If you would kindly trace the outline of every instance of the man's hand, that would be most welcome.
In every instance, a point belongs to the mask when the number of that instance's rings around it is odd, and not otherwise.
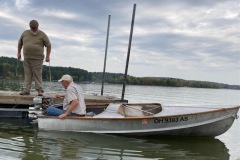
[[[66,117],[67,115],[68,114],[64,113],[58,116],[58,117],[62,119]]]
[[[72,113],[72,112],[77,105],[79,103],[77,99],[74,99],[74,100],[70,102],[70,106],[68,108],[65,112],[66,113],[64,113],[60,115],[59,114],[59,118],[63,119],[64,118],[69,114]]]
[[[21,59],[21,53],[18,53],[17,56],[18,59]]]
[[[50,58],[48,57],[46,57],[45,60],[46,62],[50,62]]]
[[[62,94],[58,94],[57,93],[56,98],[64,98],[66,96]]]

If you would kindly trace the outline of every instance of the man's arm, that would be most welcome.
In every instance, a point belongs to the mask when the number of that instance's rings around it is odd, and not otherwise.
[[[77,99],[73,99],[75,100],[71,101],[70,105],[66,111],[66,112],[60,115],[59,114],[59,118],[64,118],[65,117],[72,112],[75,107],[76,107],[79,102]]]
[[[23,44],[22,46],[22,44],[18,44],[18,49],[17,58],[20,59],[21,59],[21,52]]]
[[[51,45],[48,45],[46,48],[46,56],[45,60],[46,62],[50,62],[50,57],[51,49]]]

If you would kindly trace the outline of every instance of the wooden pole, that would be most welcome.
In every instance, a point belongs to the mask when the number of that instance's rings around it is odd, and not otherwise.
[[[106,43],[105,52],[104,65],[103,70],[102,81],[101,96],[103,95],[104,85],[105,75],[106,61],[107,57],[108,43],[109,31],[110,25],[110,21],[111,15],[109,15],[108,20],[108,27],[107,32]]]
[[[130,54],[131,46],[132,38],[134,23],[135,16],[136,4],[134,4],[132,18],[131,26],[130,35],[128,49],[126,64],[124,77],[123,84],[122,94],[121,101],[125,100],[124,99],[125,89],[127,78],[128,67]]]

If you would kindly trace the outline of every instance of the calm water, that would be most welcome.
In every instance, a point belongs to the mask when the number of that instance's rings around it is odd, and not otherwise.
[[[22,159],[26,160],[56,159],[102,159],[119,160],[124,159],[128,160],[167,159],[192,159],[203,160],[201,159],[212,160],[225,159],[240,160],[240,117],[234,123],[230,130],[220,136],[213,138],[190,138],[176,137],[148,138],[144,137],[140,138],[115,136],[109,135],[62,132],[39,132],[36,124],[29,124],[27,120],[21,119],[0,119],[0,159],[8,160],[6,159],[15,160]],[[180,88],[145,86],[127,86],[125,97],[130,102],[158,102],[164,104],[211,104],[215,105],[230,104],[240,104],[240,90],[210,89]],[[121,96],[122,85],[105,85],[104,90],[104,95],[113,95],[120,98]],[[97,84],[80,84],[86,94],[100,94],[101,89],[101,85]],[[18,82],[12,82],[0,81],[0,90],[13,90],[18,91],[22,84]],[[45,82],[45,92],[65,92],[58,83],[49,83]]]

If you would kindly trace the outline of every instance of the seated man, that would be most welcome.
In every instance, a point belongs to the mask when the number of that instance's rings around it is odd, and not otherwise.
[[[69,75],[63,75],[61,79],[59,80],[65,89],[67,89],[65,95],[56,95],[57,98],[64,98],[63,103],[63,110],[57,108],[53,106],[48,107],[47,110],[47,114],[50,116],[59,116],[59,118],[63,118],[67,116],[84,116],[86,113],[86,106],[85,104],[83,92],[81,87],[73,82],[73,80],[71,76]]]

